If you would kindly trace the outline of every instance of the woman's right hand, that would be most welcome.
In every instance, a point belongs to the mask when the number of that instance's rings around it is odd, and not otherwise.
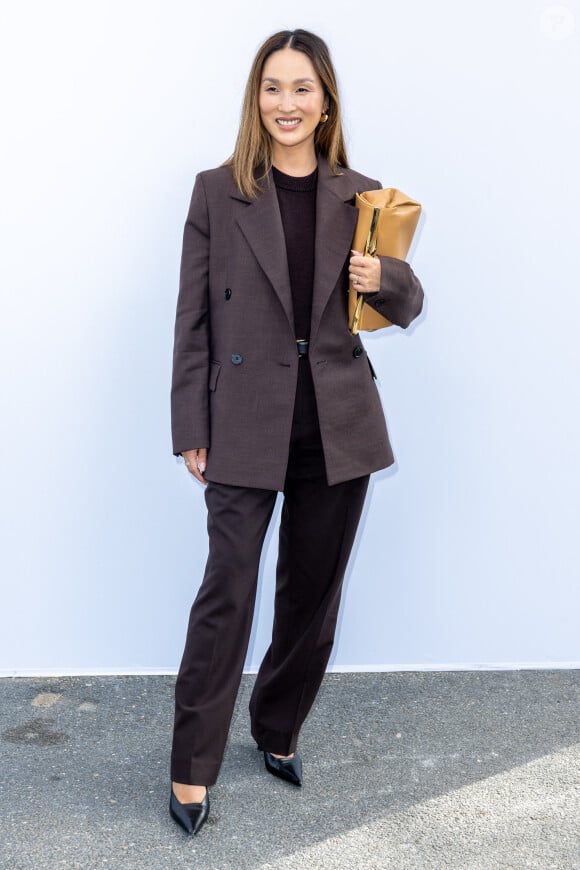
[[[207,448],[200,448],[183,452],[182,454],[189,472],[200,482],[206,486],[207,482],[203,476],[206,468],[207,458]]]

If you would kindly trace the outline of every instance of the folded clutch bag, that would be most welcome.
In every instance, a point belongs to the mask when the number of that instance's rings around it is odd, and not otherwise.
[[[388,188],[364,192],[356,195],[356,206],[359,212],[353,241],[353,249],[361,252],[366,256],[388,256],[400,259],[405,259],[412,242],[421,211],[421,205],[396,188]],[[365,302],[364,294],[359,294],[351,281],[349,287],[348,323],[350,332],[355,335],[360,331],[373,331],[392,325],[390,321]]]

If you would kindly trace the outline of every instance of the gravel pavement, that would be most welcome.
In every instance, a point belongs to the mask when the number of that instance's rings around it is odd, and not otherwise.
[[[196,839],[189,840],[168,816],[169,779],[168,755],[171,733],[174,678],[165,676],[30,678],[0,679],[0,867],[4,870],[61,870],[104,868],[227,870],[325,870],[359,868],[497,870],[501,868],[580,869],[580,670],[419,672],[327,675],[314,709],[303,730],[299,747],[304,759],[304,786],[300,790],[268,775],[249,735],[247,705],[254,677],[244,675],[220,780],[211,790],[211,817]]]

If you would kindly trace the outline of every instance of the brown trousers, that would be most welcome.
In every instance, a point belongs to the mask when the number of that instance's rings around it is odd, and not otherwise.
[[[364,503],[369,477],[358,478],[331,487],[327,486],[313,386],[307,359],[302,359],[300,367],[280,528],[272,641],[261,664],[250,701],[251,731],[258,745],[273,753],[287,755],[295,750],[299,732],[320,687],[333,644],[343,579]],[[205,493],[208,512],[209,553],[204,578],[191,610],[185,648],[176,683],[171,778],[178,783],[214,785],[220,769],[251,631],[261,551],[278,492],[208,483]]]

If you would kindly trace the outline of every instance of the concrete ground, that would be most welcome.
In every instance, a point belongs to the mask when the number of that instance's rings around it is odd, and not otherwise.
[[[187,839],[166,812],[169,793],[168,753],[171,733],[173,677],[133,677],[17,678],[0,680],[0,867],[19,870],[110,868],[236,870],[423,868],[482,870],[505,868],[580,868],[580,671],[555,671],[329,674],[300,739],[306,778],[301,791],[268,775],[248,733],[247,703],[254,677],[244,676],[220,780],[211,790],[211,817],[196,839]]]

